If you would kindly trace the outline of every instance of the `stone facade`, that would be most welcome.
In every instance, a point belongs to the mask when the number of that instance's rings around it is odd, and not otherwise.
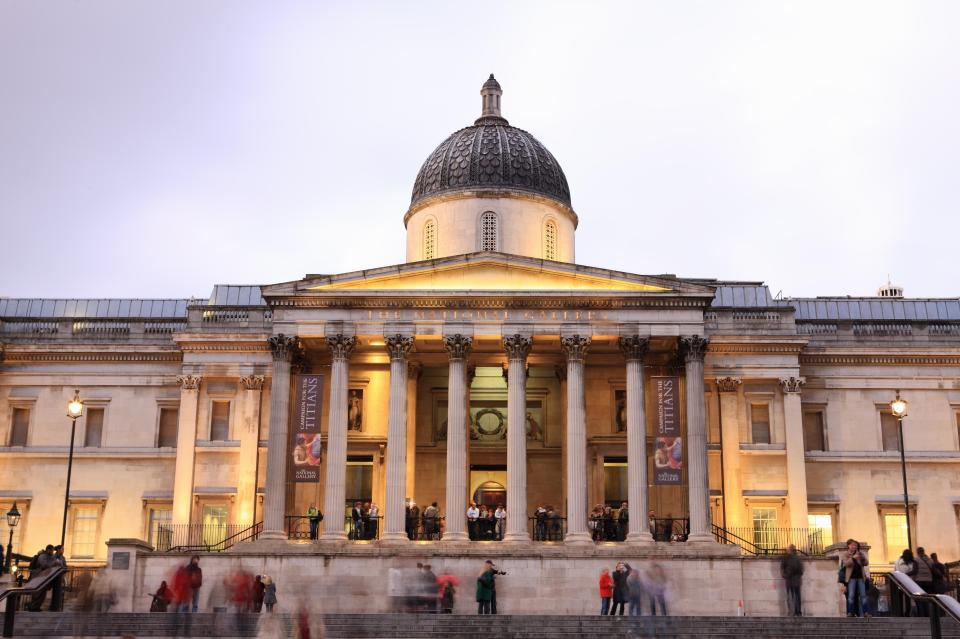
[[[306,570],[330,579],[352,572],[379,573],[408,551],[404,506],[437,502],[446,519],[446,540],[418,549],[457,574],[473,574],[479,550],[466,542],[466,502],[491,494],[508,505],[504,550],[485,544],[482,553],[505,552],[519,574],[506,588],[580,612],[600,565],[620,557],[676,562],[678,610],[731,615],[738,597],[772,614],[771,562],[736,558],[714,541],[721,530],[764,548],[856,538],[873,546],[873,564],[882,567],[905,546],[897,429],[888,407],[898,390],[911,403],[903,425],[914,541],[950,562],[960,556],[960,301],[890,298],[774,299],[764,284],[630,274],[573,264],[576,216],[555,182],[477,184],[467,175],[463,184],[417,191],[407,215],[408,263],[261,286],[217,286],[208,300],[0,300],[0,511],[16,502],[23,515],[13,545],[27,554],[56,539],[61,524],[70,424],[63,410],[77,388],[86,404],[77,432],[67,526],[67,554],[72,564],[104,564],[108,539],[137,538],[155,545],[178,545],[162,535],[226,536],[263,522],[262,549],[208,560],[219,570],[240,560],[280,575],[281,594]],[[615,505],[630,501],[629,529],[606,555],[594,546],[587,514],[595,504]],[[381,541],[347,544],[347,506],[353,499],[379,504]],[[548,550],[531,543],[531,513],[549,504],[566,520],[566,542]],[[302,431],[295,388],[302,375],[321,375],[316,433]],[[657,378],[675,380],[677,437],[658,439]],[[312,504],[326,512],[319,546],[302,547],[286,540]],[[499,84],[487,82],[481,128],[500,129]],[[701,600],[695,588],[698,576],[733,575],[729,591]],[[143,556],[144,588],[177,560],[172,556]],[[658,521],[683,522],[681,540],[664,541]],[[294,464],[314,464],[313,480],[292,481]],[[436,221],[429,260],[421,243],[427,218]],[[493,245],[485,245],[483,215],[497,214]],[[294,571],[280,549],[311,557]],[[827,564],[816,563],[814,583],[831,581]],[[543,224],[556,221],[548,255]],[[657,469],[671,468],[672,481],[657,481]]]

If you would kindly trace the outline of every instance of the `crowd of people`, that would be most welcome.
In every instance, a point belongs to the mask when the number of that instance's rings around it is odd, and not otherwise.
[[[478,506],[475,502],[471,502],[467,510],[467,525],[469,538],[474,541],[483,540],[491,540],[498,541],[503,539],[505,534],[507,512],[503,504],[499,504],[495,508],[482,505]]]
[[[348,537],[353,540],[373,540],[378,538],[379,532],[379,528],[380,514],[378,506],[373,502],[364,502],[356,501],[350,513],[350,526]]]
[[[662,615],[667,615],[666,598],[667,585],[665,571],[658,563],[649,564],[644,570],[624,562],[618,562],[612,574],[608,568],[602,569],[599,579],[599,592],[601,601],[600,614],[608,616],[629,614],[631,616],[640,616],[644,614],[644,601],[646,601],[650,615]]]
[[[896,562],[894,568],[912,578],[925,592],[933,594],[943,594],[949,591],[949,575],[947,567],[938,559],[937,553],[927,554],[924,547],[918,547],[915,555],[910,549],[905,549]],[[929,616],[931,612],[929,604],[922,603],[912,608],[910,599],[903,597],[901,601],[901,609],[905,615]]]
[[[431,565],[417,562],[415,569],[391,567],[388,572],[388,593],[393,611],[400,612],[452,613],[459,581],[455,576],[447,574],[436,575]]]
[[[255,575],[239,568],[227,574],[220,583],[216,584],[209,598],[211,608],[240,613],[249,613],[272,612],[277,602],[277,589],[276,584],[270,575]],[[169,580],[162,581],[157,591],[151,594],[152,602],[150,608],[150,612],[164,612],[195,613],[199,611],[200,592],[203,585],[203,571],[199,564],[199,556],[193,556],[189,563],[176,569]]]

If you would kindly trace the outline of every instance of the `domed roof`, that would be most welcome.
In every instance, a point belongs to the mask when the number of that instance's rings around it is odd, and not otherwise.
[[[500,86],[492,74],[480,90],[483,97],[483,112],[473,125],[456,131],[440,144],[422,165],[415,182],[411,200],[411,206],[431,196],[458,191],[493,190],[514,190],[533,193],[550,198],[570,207],[571,203],[567,180],[559,164],[551,153],[530,133],[510,125],[500,114]]]

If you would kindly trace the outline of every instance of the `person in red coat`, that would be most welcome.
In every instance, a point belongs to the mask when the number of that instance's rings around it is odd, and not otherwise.
[[[599,580],[599,588],[601,600],[601,615],[609,615],[610,604],[613,593],[614,583],[608,569],[604,568],[601,573]]]

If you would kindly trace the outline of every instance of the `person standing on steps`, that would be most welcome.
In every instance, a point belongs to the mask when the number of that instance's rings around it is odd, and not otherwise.
[[[847,586],[847,617],[861,616],[867,614],[866,586],[865,581],[869,576],[868,559],[862,551],[859,542],[853,539],[847,539],[847,550],[843,557],[843,564],[845,568],[845,578]],[[856,604],[859,600],[859,610]]]
[[[795,544],[790,544],[787,548],[787,552],[782,558],[780,564],[780,573],[784,581],[787,599],[787,614],[794,616],[802,616],[802,600],[801,596],[802,584],[802,577],[804,572],[803,563],[799,556]]]
[[[619,606],[619,615],[623,617],[625,610],[625,606],[627,599],[627,574],[625,566],[623,562],[618,562],[613,575],[613,606],[610,611],[611,616],[616,615]]]
[[[478,603],[478,615],[491,614],[491,603],[493,595],[494,581],[494,574],[491,561],[487,561],[477,579],[476,594],[476,599]]]
[[[923,547],[918,547],[916,555],[916,573],[914,577],[915,582],[927,593],[934,593],[934,574],[932,560],[927,556]],[[929,616],[930,610],[930,606],[924,602],[918,602],[918,611],[921,616]]]
[[[199,556],[193,556],[190,562],[186,568],[186,573],[190,590],[190,605],[192,613],[197,613],[199,608],[199,595],[203,580],[202,570],[199,566]]]
[[[601,601],[601,610],[600,615],[605,616],[609,614],[611,599],[613,595],[613,580],[607,568],[603,568],[599,580],[599,590]]]
[[[267,613],[272,613],[274,607],[277,603],[276,586],[272,578],[268,575],[264,575],[262,581],[264,589],[264,596],[263,603],[266,609]]]

